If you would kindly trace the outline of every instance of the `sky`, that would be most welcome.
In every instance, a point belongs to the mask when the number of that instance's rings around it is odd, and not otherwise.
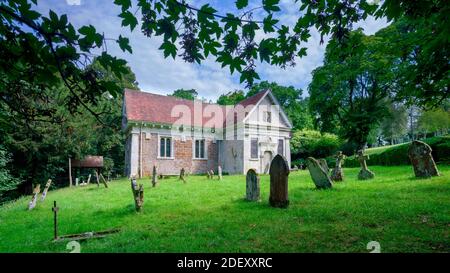
[[[199,98],[215,101],[222,94],[238,89],[245,90],[245,84],[239,84],[239,77],[238,73],[230,74],[229,67],[223,68],[210,57],[200,64],[185,63],[180,57],[174,60],[170,57],[165,59],[162,51],[158,49],[161,44],[162,38],[154,36],[148,38],[141,33],[139,24],[132,33],[128,27],[121,27],[120,7],[113,4],[113,0],[38,0],[37,10],[47,16],[50,9],[59,15],[67,14],[69,20],[76,28],[91,24],[96,27],[98,33],[104,33],[106,38],[116,38],[120,35],[129,38],[133,53],[122,52],[114,41],[108,41],[107,47],[110,54],[126,60],[136,76],[141,90],[159,94],[168,94],[177,89],[196,89],[199,94]],[[257,62],[256,69],[261,79],[287,86],[292,86],[303,89],[303,96],[307,96],[307,87],[311,80],[311,72],[323,63],[324,52],[329,38],[325,37],[324,44],[320,45],[320,36],[316,30],[312,28],[310,40],[303,46],[307,47],[307,57],[296,58],[296,66],[284,69],[264,63]],[[299,4],[292,0],[280,0],[281,11],[276,13],[276,18],[283,24],[294,25],[300,14],[298,10]],[[234,0],[188,0],[192,6],[200,7],[207,2],[221,14],[229,12],[239,14],[235,7]],[[371,17],[353,27],[362,27],[365,33],[369,35],[388,25],[385,19],[376,20]],[[261,4],[261,0],[249,0],[249,9]],[[263,39],[264,33],[257,33],[256,39]],[[254,15],[254,19],[258,19],[259,12],[265,12],[257,10]],[[135,0],[132,9],[136,8]],[[136,17],[140,20],[139,12]]]

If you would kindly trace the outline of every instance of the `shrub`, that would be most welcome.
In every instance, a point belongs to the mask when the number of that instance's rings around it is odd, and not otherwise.
[[[409,142],[404,144],[400,145],[387,149],[380,153],[371,154],[368,163],[370,165],[380,165],[384,166],[397,165],[410,165],[410,161],[408,155]],[[443,163],[450,162],[450,136],[446,136],[442,137],[435,137],[424,140],[424,142],[430,145],[433,151],[432,152],[433,157],[436,162]],[[344,166],[349,167],[360,167],[359,163],[355,156],[351,156],[346,159]]]
[[[319,158],[323,158],[331,155],[335,153],[342,144],[341,140],[336,135],[328,133],[322,133],[318,131],[304,129],[306,130],[299,130],[294,132],[291,141],[291,149],[293,154],[295,158],[306,158],[310,156]]]

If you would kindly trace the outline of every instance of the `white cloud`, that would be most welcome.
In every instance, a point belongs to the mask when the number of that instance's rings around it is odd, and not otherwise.
[[[222,68],[213,59],[209,58],[200,65],[186,63],[178,57],[175,61],[170,57],[165,59],[162,52],[158,49],[161,43],[160,37],[149,38],[144,36],[138,27],[131,33],[128,28],[121,27],[121,19],[117,16],[120,12],[120,8],[109,1],[105,2],[101,0],[83,1],[83,5],[68,6],[65,2],[57,2],[49,0],[40,0],[37,8],[46,15],[50,8],[59,14],[68,13],[69,20],[77,27],[88,24],[94,25],[99,32],[104,32],[106,37],[117,38],[120,34],[129,38],[133,54],[123,53],[114,42],[108,42],[108,49],[110,53],[126,60],[136,75],[141,89],[147,91],[162,94],[167,94],[179,88],[196,89],[201,97],[214,100],[221,94],[236,89],[243,89],[245,85],[239,84],[239,77],[236,73],[231,75],[228,68]],[[306,44],[308,56],[296,60],[297,66],[284,69],[257,62],[257,69],[262,80],[275,81],[282,85],[291,85],[305,90],[311,79],[311,71],[322,63],[327,40],[320,46],[320,36],[316,30],[312,30],[310,40]],[[283,12],[278,15],[282,23],[294,25],[299,15],[298,4],[291,0],[282,0],[281,5]],[[357,25],[364,28],[367,34],[373,34],[379,29],[387,25],[386,20],[377,20],[370,18]],[[209,2],[213,7],[220,7],[222,13],[235,11],[234,1],[227,2],[227,6],[221,1],[195,1],[191,0],[197,7]],[[67,0],[67,3],[78,2],[75,0]],[[261,39],[264,35],[259,33],[257,38]],[[264,12],[260,10],[254,14],[256,18],[259,12]]]

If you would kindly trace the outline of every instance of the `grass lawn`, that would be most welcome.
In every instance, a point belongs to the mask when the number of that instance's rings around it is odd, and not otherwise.
[[[211,181],[202,176],[190,176],[186,185],[175,178],[163,179],[156,188],[152,188],[149,179],[140,180],[145,186],[144,211],[136,214],[129,181],[125,179],[112,182],[108,189],[94,185],[88,187],[68,188],[50,192],[43,203],[39,201],[37,207],[31,211],[26,210],[30,197],[23,198],[0,207],[0,252],[68,252],[65,242],[53,243],[53,215],[51,209],[54,199],[59,203],[59,234],[77,233],[102,230],[119,227],[122,231],[102,239],[91,239],[81,243],[81,252],[369,252],[366,247],[369,241],[378,241],[381,245],[381,252],[448,252],[450,248],[450,166],[440,165],[442,176],[429,179],[415,179],[411,166],[387,167],[370,167],[376,174],[376,179],[369,181],[356,181],[358,168],[345,169],[346,181],[337,183],[332,190],[316,190],[307,170],[290,173],[289,192],[290,205],[288,209],[275,209],[268,206],[269,188],[269,176],[261,176],[261,202],[248,202],[244,200],[245,190],[245,176],[225,176],[223,181]]]

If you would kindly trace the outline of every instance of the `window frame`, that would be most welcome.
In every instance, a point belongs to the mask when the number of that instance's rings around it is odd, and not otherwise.
[[[195,160],[208,160],[208,153],[207,142],[205,138],[195,138],[193,139],[192,148],[192,159]],[[203,142],[204,152],[204,157],[198,157],[196,155],[197,146],[197,142]],[[199,148],[199,156],[201,155],[201,148]]]
[[[158,138],[158,152],[157,150],[158,155],[157,158],[160,159],[174,159],[174,140],[173,136],[167,135],[159,135]],[[164,139],[165,139],[164,146],[164,156],[161,155],[161,140]],[[170,139],[170,154],[168,157],[167,154],[167,139]]]
[[[255,137],[251,137],[253,138],[250,138],[250,159],[256,160],[259,159],[259,149],[258,145],[259,143],[259,139]],[[257,156],[253,157],[253,149],[252,144],[253,146],[253,141],[257,142],[256,143],[256,155]]]
[[[279,140],[278,138],[277,153],[279,154],[283,156],[285,156],[285,139],[281,138]],[[279,153],[280,151],[280,141],[282,145],[281,149],[282,153],[281,154]]]

